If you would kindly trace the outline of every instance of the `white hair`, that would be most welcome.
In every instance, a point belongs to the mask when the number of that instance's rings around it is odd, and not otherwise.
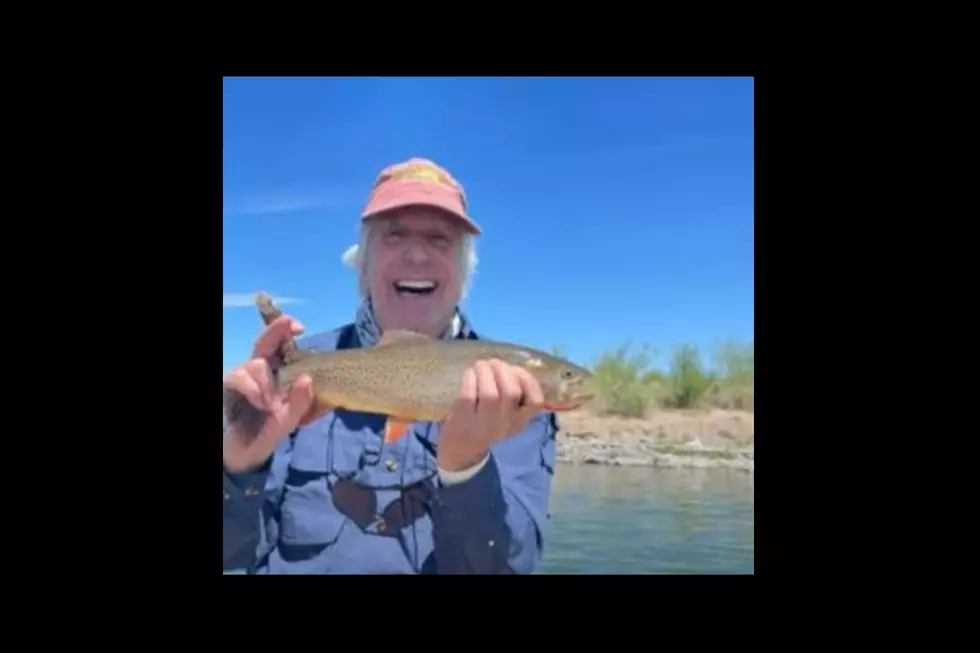
[[[348,248],[342,255],[341,259],[344,264],[357,272],[359,289],[361,296],[366,298],[368,294],[367,265],[367,251],[372,229],[378,224],[374,222],[368,222],[362,224],[358,243]],[[475,237],[469,233],[463,233],[457,247],[457,272],[460,276],[460,296],[458,301],[462,301],[467,295],[477,268],[478,261]]]

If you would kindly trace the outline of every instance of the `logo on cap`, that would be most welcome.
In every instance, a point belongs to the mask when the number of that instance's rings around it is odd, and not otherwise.
[[[446,174],[430,165],[422,163],[411,163],[399,168],[394,169],[391,174],[392,179],[426,180],[451,186],[455,186]]]
[[[399,164],[393,165],[381,175],[375,184],[375,188],[382,186],[385,182],[397,180],[406,181],[422,181],[439,184],[455,191],[463,205],[466,206],[466,195],[462,188],[452,176],[436,165],[424,159],[415,159]]]
[[[430,163],[423,161],[411,161],[392,167],[389,172],[380,179],[379,183],[389,180],[419,180],[437,183],[458,189],[458,185],[447,173]]]

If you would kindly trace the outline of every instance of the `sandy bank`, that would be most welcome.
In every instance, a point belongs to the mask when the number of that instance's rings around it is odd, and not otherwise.
[[[575,464],[629,465],[665,467],[727,468],[754,473],[754,414],[740,411],[708,410],[704,411],[660,411],[645,419],[596,416],[582,410],[560,415],[557,458],[560,463]]]

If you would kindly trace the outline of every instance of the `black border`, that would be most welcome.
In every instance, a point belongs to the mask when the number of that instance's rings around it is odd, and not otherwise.
[[[866,284],[869,262],[881,251],[880,230],[862,231],[872,223],[851,209],[841,192],[858,170],[863,183],[876,173],[866,161],[854,161],[854,149],[865,147],[867,123],[855,124],[843,106],[857,101],[816,77],[756,77],[756,273],[760,372],[757,382],[757,579],[675,581],[674,577],[576,577],[561,595],[561,575],[528,582],[555,585],[539,598],[527,594],[534,621],[560,596],[578,597],[560,609],[568,618],[578,609],[588,612],[586,630],[606,605],[617,611],[617,630],[650,642],[650,631],[679,625],[688,611],[732,634],[723,617],[742,621],[746,644],[763,619],[780,619],[789,608],[783,584],[759,594],[755,586],[766,578],[903,572],[917,565],[912,542],[938,566],[952,562],[934,554],[943,506],[922,503],[937,468],[914,458],[900,444],[903,437],[970,439],[968,432],[924,433],[908,422],[875,418],[904,400],[882,368],[874,371],[880,380],[869,383],[866,370],[848,367],[854,361],[882,361],[875,349],[908,346],[903,340],[891,345],[871,313],[883,304],[886,275],[877,274],[880,284]],[[63,366],[52,368],[60,398],[46,412],[61,420],[61,401],[79,403],[68,428],[57,432],[58,457],[83,484],[52,480],[60,489],[43,514],[71,501],[78,530],[59,550],[72,566],[146,581],[188,579],[188,588],[218,575],[221,541],[217,476],[218,447],[217,424],[221,273],[222,78],[205,72],[160,79],[152,76],[106,93],[118,103],[110,114],[91,109],[79,139],[77,183],[98,189],[115,202],[116,226],[109,226],[97,193],[67,198],[75,210],[66,219],[77,234],[46,245],[79,284],[71,298],[70,337],[51,335],[65,354],[89,360],[78,390],[66,393]],[[286,611],[297,605],[284,586],[260,595],[224,575],[218,608],[232,607],[260,624],[289,621]],[[336,623],[338,602],[347,605],[370,581],[333,579],[319,586],[326,621]],[[431,586],[432,599],[416,612],[434,620],[449,596]],[[837,406],[801,406],[799,398],[827,396],[827,388],[838,388]],[[891,466],[920,475],[918,486],[896,485]],[[425,585],[414,585],[413,598],[398,593],[390,599],[406,606],[427,598]],[[516,594],[494,603],[498,610],[523,603]],[[66,323],[63,305],[50,318],[50,329]],[[31,443],[32,452],[46,461],[53,453]],[[921,389],[905,404],[912,420]],[[196,590],[181,601],[181,608],[201,600]],[[639,598],[639,622],[625,616]],[[943,476],[952,493],[964,480]],[[692,635],[700,638],[714,629],[703,623]],[[833,601],[846,600],[846,591],[839,588]],[[629,589],[649,592],[631,600]],[[895,547],[875,536],[887,532]],[[377,598],[378,591],[363,589],[366,598]],[[242,602],[257,596],[254,610]],[[923,519],[936,531],[924,533]]]

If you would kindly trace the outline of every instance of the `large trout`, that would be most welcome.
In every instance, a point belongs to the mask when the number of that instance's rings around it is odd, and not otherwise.
[[[385,442],[393,442],[402,436],[412,421],[441,421],[449,415],[456,401],[464,372],[480,359],[496,359],[521,367],[531,373],[540,384],[544,398],[544,409],[561,412],[578,408],[592,397],[587,386],[592,375],[588,370],[541,351],[510,343],[481,340],[439,340],[411,331],[386,331],[374,347],[321,352],[298,349],[293,339],[284,342],[273,364],[279,387],[284,388],[301,375],[311,377],[315,400],[303,424],[333,408],[387,415]],[[282,315],[268,295],[260,293],[255,301],[266,326]]]

